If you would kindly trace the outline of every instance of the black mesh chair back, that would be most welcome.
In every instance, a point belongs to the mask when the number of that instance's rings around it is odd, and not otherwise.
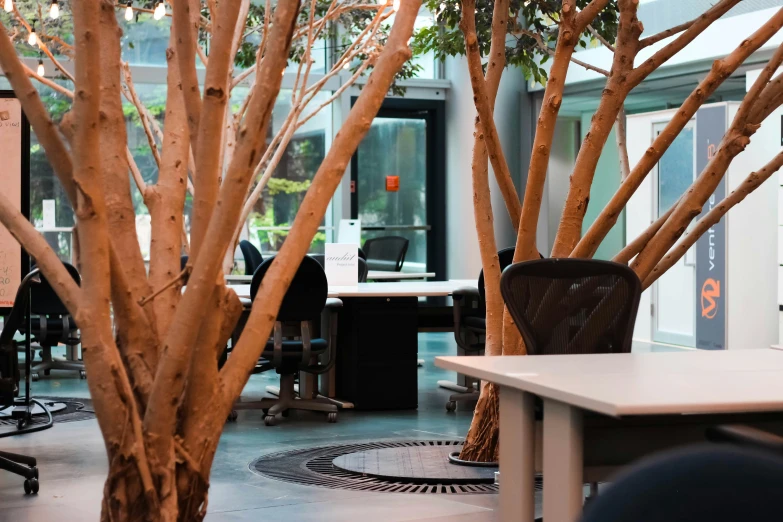
[[[325,305],[328,292],[328,284],[324,270],[316,260],[309,256],[305,256],[300,265],[285,295],[277,316],[277,321],[285,322],[292,321],[308,321],[318,319]],[[264,261],[254,273],[250,290],[251,300],[255,300],[255,298],[264,276],[275,259],[273,257]]]
[[[358,261],[358,282],[366,282],[367,280],[368,270],[366,261],[361,257],[361,250],[359,250],[360,254]],[[311,257],[319,263],[321,267],[325,269],[325,254],[312,254],[308,256]]]
[[[245,266],[245,275],[254,275],[256,271],[263,261],[263,257],[257,248],[250,242],[246,240],[242,240],[239,244],[244,260]]]
[[[399,272],[402,268],[409,243],[408,239],[398,236],[384,236],[366,240],[364,244],[363,249],[367,257],[368,270],[396,271]]]
[[[635,273],[626,265],[605,261],[581,259],[544,259],[511,265],[503,273],[501,280],[501,292],[509,311],[524,339],[529,355],[568,354],[626,353],[631,351],[632,334],[641,294],[641,284]]]
[[[32,285],[30,294],[31,304],[31,313],[35,315],[57,315],[62,316],[69,315],[70,313],[55,292],[42,273],[40,273],[40,284]],[[81,281],[79,273],[75,267],[68,263],[62,263],[78,285]]]
[[[33,269],[22,281],[17,291],[13,306],[9,314],[5,319],[0,337],[0,408],[13,406],[15,398],[19,393],[20,374],[19,370],[17,344],[14,338],[17,331],[24,330],[26,326],[25,322],[29,295],[30,286],[37,286],[40,282],[40,275],[38,269]]]
[[[367,257],[363,249],[362,248],[358,248],[358,254],[360,258],[366,261],[367,259]]]

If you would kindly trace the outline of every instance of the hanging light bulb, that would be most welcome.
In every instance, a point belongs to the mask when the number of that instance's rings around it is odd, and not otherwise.
[[[398,11],[400,7],[400,4],[401,0],[393,0],[392,7],[393,11]]]
[[[37,44],[38,40],[34,25],[35,21],[33,21],[33,25],[31,26],[30,33],[28,39],[28,44],[32,46],[34,46]]]
[[[13,0],[4,0],[4,10],[7,12],[12,12],[14,7]]]
[[[39,59],[37,69],[37,75],[43,77],[45,74],[45,69],[43,61],[40,57]]]
[[[126,21],[132,21],[133,19],[133,15],[132,2],[128,2],[125,12],[124,16]]]
[[[59,16],[59,7],[58,0],[52,0],[51,7],[50,5],[49,15],[51,19],[57,19]]]
[[[166,10],[164,2],[160,1],[156,6],[154,11],[153,16],[155,20],[159,20],[163,18],[166,14]]]

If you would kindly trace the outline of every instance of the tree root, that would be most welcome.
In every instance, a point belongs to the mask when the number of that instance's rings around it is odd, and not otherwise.
[[[497,462],[499,454],[499,390],[496,384],[486,383],[483,387],[466,440],[460,454],[460,459],[475,462]]]

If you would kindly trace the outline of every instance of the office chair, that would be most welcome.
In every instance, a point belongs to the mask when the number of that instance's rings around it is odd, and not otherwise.
[[[29,393],[29,380],[26,387],[24,403],[20,404],[17,399],[20,393],[20,376],[18,356],[18,344],[14,339],[15,332],[25,329],[31,285],[36,286],[42,281],[37,269],[30,272],[22,281],[18,289],[14,303],[9,316],[5,319],[0,337],[0,409],[13,408],[11,417],[17,420],[17,432],[3,433],[3,437],[23,433],[42,430],[51,427],[53,423],[52,416],[43,404],[30,398]],[[25,478],[24,489],[26,494],[36,494],[39,490],[39,475],[36,458],[30,456],[0,451],[0,470],[4,470]],[[30,403],[37,403],[48,414],[48,421],[44,424],[31,427],[26,427],[30,419]],[[30,353],[26,348],[25,363],[29,373]],[[29,347],[29,343],[25,343],[25,348]]]
[[[505,269],[501,277],[501,292],[508,310],[523,338],[529,355],[624,353],[631,352],[633,330],[641,294],[641,284],[635,273],[628,266],[608,261],[585,259],[552,258],[512,264]],[[537,397],[535,406],[537,419],[543,419],[543,404]],[[597,483],[591,483],[591,497],[597,493]]]
[[[48,282],[43,274],[40,274],[40,284],[33,285],[30,292],[31,326],[31,334],[33,341],[38,343],[41,349],[40,356],[42,361],[32,367],[31,379],[36,382],[42,373],[49,376],[51,369],[78,371],[81,379],[86,379],[86,373],[84,363],[78,358],[78,347],[80,340],[78,333],[78,327],[67,309]],[[55,359],[52,355],[52,348],[62,342],[66,347],[66,359]],[[64,262],[66,268],[76,282],[80,285],[80,276],[76,268],[69,264]]]
[[[365,259],[361,258],[361,253],[358,260],[358,282],[367,282],[368,269]],[[325,269],[325,254],[310,254],[309,256],[318,262],[321,267]]]
[[[472,356],[483,355],[484,351],[486,328],[486,312],[484,274],[481,269],[478,279],[478,288],[465,287],[455,290],[452,295],[453,302],[454,334],[458,348],[457,356]],[[464,375],[458,374],[456,383],[444,380],[438,381],[438,386],[455,392],[451,395],[445,409],[450,412],[455,411],[459,402],[476,402],[479,397],[479,381]],[[513,262],[515,247],[502,248],[498,253],[500,270],[503,270]]]
[[[363,250],[367,257],[368,270],[396,271],[397,272],[401,271],[405,258],[409,243],[408,239],[398,236],[384,236],[366,240],[363,246]]]
[[[514,264],[506,268],[501,277],[501,292],[507,307],[526,344],[528,355],[626,353],[631,351],[633,329],[641,294],[641,285],[637,276],[628,266],[612,262],[588,259],[545,259]]]
[[[237,403],[236,408],[261,407],[265,414],[264,421],[267,426],[275,425],[278,412],[286,416],[289,409],[294,409],[326,412],[329,422],[337,422],[337,407],[326,399],[312,398],[295,398],[295,379],[299,372],[318,375],[328,372],[334,365],[336,360],[335,353],[337,333],[337,310],[343,303],[337,299],[327,299],[328,286],[325,274],[318,262],[306,255],[300,265],[283,300],[275,322],[272,338],[267,341],[260,364],[262,370],[275,369],[280,376],[279,399],[263,399],[259,403]],[[253,276],[250,292],[251,300],[255,298],[264,276],[274,260],[270,258],[263,262]],[[327,317],[321,322],[323,309],[328,309]],[[317,333],[320,325],[320,337],[316,337]]]
[[[663,453],[641,461],[622,474],[586,505],[581,522],[725,522],[748,521],[760,522],[780,520],[780,493],[783,489],[783,455],[741,447],[719,446],[698,446]]]
[[[261,253],[252,243],[246,240],[242,240],[239,244],[244,260],[245,266],[245,275],[253,275],[259,266],[262,264],[263,260]]]

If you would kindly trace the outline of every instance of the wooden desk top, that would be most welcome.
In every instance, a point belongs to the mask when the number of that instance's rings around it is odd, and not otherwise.
[[[667,414],[731,413],[783,411],[783,352],[769,349],[584,355],[565,355],[505,357],[436,357],[436,366],[559,401],[588,410],[613,416]]]
[[[358,287],[351,287],[329,286],[328,297],[419,297],[448,296],[452,294],[454,290],[464,287],[476,287],[477,280],[452,280],[448,281],[412,281],[390,282],[359,283]],[[240,298],[250,298],[250,284],[230,285]]]

